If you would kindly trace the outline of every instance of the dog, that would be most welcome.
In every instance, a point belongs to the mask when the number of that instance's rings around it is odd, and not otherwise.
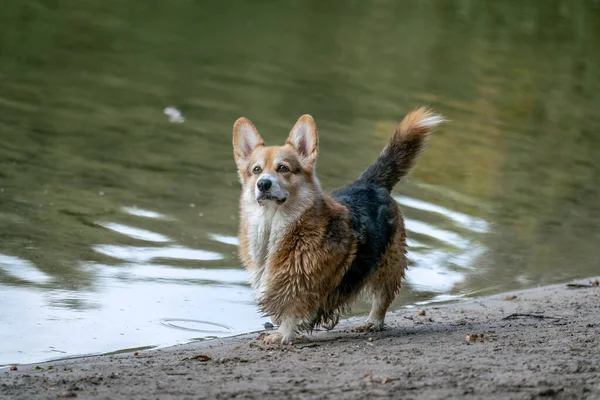
[[[233,150],[242,189],[240,204],[239,256],[250,275],[251,286],[260,310],[278,326],[277,331],[262,338],[266,344],[290,344],[299,331],[311,331],[319,325],[331,330],[361,292],[366,293],[372,302],[370,314],[358,331],[378,331],[383,329],[385,314],[399,291],[407,264],[406,253],[406,234],[402,214],[391,194],[392,189],[411,169],[432,130],[445,120],[424,106],[408,113],[397,127],[391,139],[375,161],[353,183],[327,194],[323,192],[315,171],[319,147],[317,129],[314,119],[309,115],[300,116],[283,146],[267,146],[250,120],[243,117],[236,121],[233,128]]]

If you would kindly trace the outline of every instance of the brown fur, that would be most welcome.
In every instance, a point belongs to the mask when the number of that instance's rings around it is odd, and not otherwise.
[[[329,296],[335,289],[354,258],[356,243],[345,207],[325,196],[319,204],[311,208],[291,227],[289,232],[282,240],[278,249],[272,256],[267,301],[262,304],[262,310],[268,315],[272,315],[278,324],[283,313],[302,321],[309,321],[318,307],[327,307]],[[326,222],[334,220],[338,226],[336,240],[331,240]],[[332,304],[334,308],[340,305]]]
[[[441,118],[435,114],[429,109],[424,107],[420,107],[406,115],[397,128],[389,143],[383,150],[375,163],[368,167],[366,171],[362,174],[361,179],[370,180],[377,183],[391,191],[400,178],[408,173],[410,169],[414,166],[417,156],[422,150],[432,129],[431,125],[421,125],[421,122],[431,119],[436,118],[441,122]]]
[[[334,326],[340,314],[361,290],[342,296],[337,289],[356,256],[358,241],[348,208],[323,192],[313,172],[318,150],[318,136],[313,118],[306,115],[300,118],[292,130],[284,146],[265,147],[264,142],[250,121],[242,117],[235,123],[233,136],[234,154],[243,188],[241,200],[240,243],[239,252],[245,267],[254,274],[252,284],[262,311],[280,325],[279,332],[265,338],[266,343],[290,343],[296,330],[310,329],[318,323]],[[442,120],[424,107],[409,113],[399,125],[394,135],[375,163],[368,168],[360,179],[391,189],[400,178],[408,172],[431,129]],[[400,289],[406,266],[405,231],[399,207],[393,202],[395,233],[377,267],[364,283],[363,289],[373,299],[373,307],[364,329],[381,329],[386,311]],[[263,176],[270,176],[285,195],[285,201],[275,208],[272,203],[257,205],[253,199],[257,180]],[[290,171],[279,173],[280,165],[285,165]]]

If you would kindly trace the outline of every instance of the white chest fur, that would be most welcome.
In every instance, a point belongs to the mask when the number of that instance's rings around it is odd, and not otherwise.
[[[256,204],[252,204],[245,212],[246,229],[248,237],[248,250],[254,266],[250,273],[251,284],[256,298],[260,301],[266,291],[268,283],[269,257],[276,251],[280,241],[292,221],[291,216],[286,213],[284,208],[273,204],[267,204],[263,206]]]
[[[276,251],[282,239],[292,224],[296,222],[313,203],[313,192],[307,187],[299,189],[298,198],[303,200],[292,203],[288,201],[282,205],[268,202],[261,205],[255,200],[252,188],[248,188],[243,192],[244,210],[241,217],[246,225],[248,252],[254,265],[250,272],[250,280],[257,302],[262,299],[268,289],[269,266],[270,258]],[[314,177],[314,184],[318,187],[318,181]]]

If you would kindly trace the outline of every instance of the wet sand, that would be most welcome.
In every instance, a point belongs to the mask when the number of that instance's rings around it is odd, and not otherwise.
[[[258,333],[161,349],[19,366],[17,371],[0,370],[0,399],[51,399],[65,397],[101,399],[209,399],[231,398],[258,399],[345,398],[441,399],[446,398],[485,399],[525,399],[540,398],[573,399],[600,399],[600,289],[589,284],[597,277],[575,282],[583,287],[571,288],[564,284],[513,292],[449,304],[427,306],[420,309],[405,309],[387,314],[387,330],[379,333],[353,333],[352,328],[361,322],[356,318],[344,321],[332,332],[318,331],[299,340],[293,346],[268,346],[257,340]]]

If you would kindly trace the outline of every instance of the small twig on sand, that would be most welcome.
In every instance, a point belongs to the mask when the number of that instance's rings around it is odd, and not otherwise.
[[[530,314],[514,313],[502,319],[503,320],[510,320],[520,318],[528,318],[547,319],[561,319],[557,317],[551,317],[540,314]]]
[[[310,348],[317,347],[321,346],[317,343],[310,343],[303,346],[300,346],[299,349]]]

